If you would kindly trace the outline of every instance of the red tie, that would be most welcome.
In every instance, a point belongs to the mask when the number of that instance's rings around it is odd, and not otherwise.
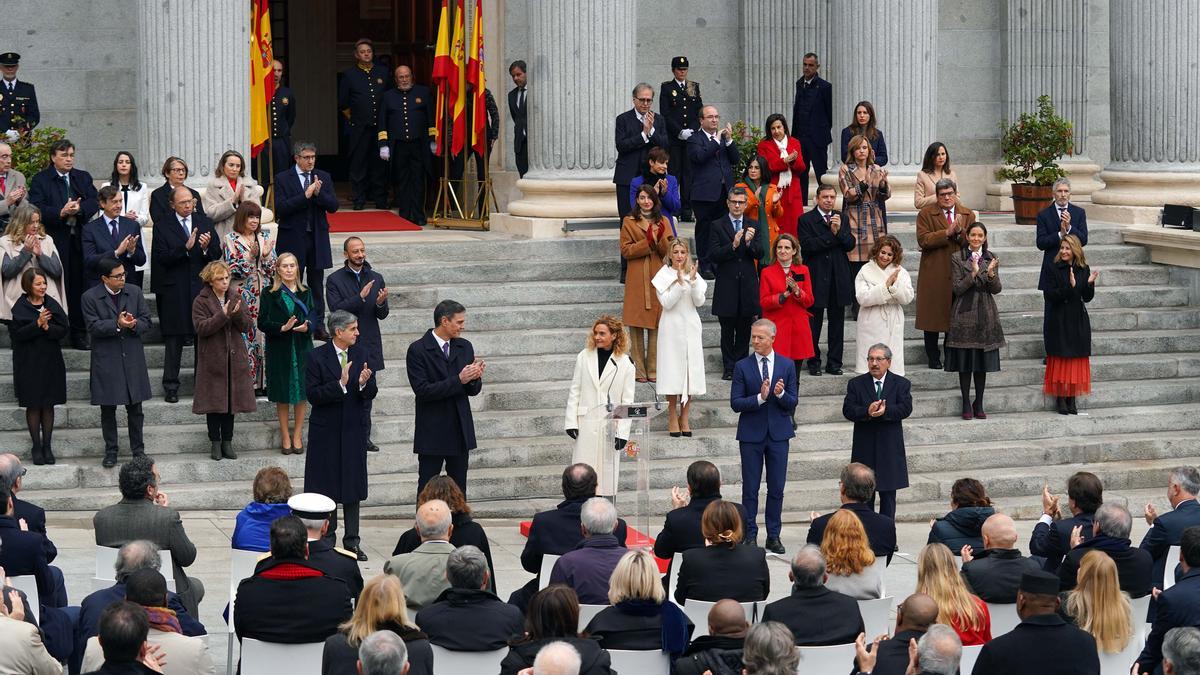
[[[948,225],[952,227],[954,225],[954,221],[951,210],[946,210],[946,218]]]
[[[0,194],[6,194],[6,180],[5,176],[0,176]]]

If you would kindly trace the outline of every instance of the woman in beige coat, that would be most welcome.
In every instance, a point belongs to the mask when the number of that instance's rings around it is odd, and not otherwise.
[[[914,192],[914,205],[918,210],[937,203],[935,188],[937,182],[944,178],[948,178],[957,184],[957,178],[951,167],[947,149],[943,143],[936,141],[929,145],[925,153],[921,170],[918,172]]]
[[[615,434],[615,446],[622,447],[628,438],[629,422],[620,422],[615,430],[609,429],[604,419],[607,406],[633,403],[635,390],[634,367],[627,354],[628,340],[621,321],[614,316],[604,315],[595,320],[585,348],[577,356],[565,412],[565,431],[575,442],[572,463],[584,462],[596,469],[598,477],[597,494],[607,496],[615,495],[617,480],[617,464],[616,449],[609,439]]]
[[[671,228],[668,219],[662,215],[660,199],[652,186],[646,185],[637,189],[634,211],[623,220],[620,236],[621,254],[628,264],[625,282],[623,313],[624,324],[629,327],[632,342],[631,357],[636,369],[637,382],[656,381],[657,329],[662,309],[652,282],[669,250]]]
[[[202,197],[203,209],[212,221],[221,242],[225,241],[232,227],[237,207],[244,201],[251,201],[262,207],[263,188],[253,179],[245,175],[246,164],[241,154],[233,150],[228,150],[222,155]]]
[[[13,306],[24,294],[21,284],[21,276],[25,269],[34,268],[42,270],[48,285],[47,294],[66,309],[65,298],[62,289],[63,267],[52,238],[45,231],[39,210],[30,203],[21,203],[14,208],[7,226],[0,238],[0,259],[3,297],[0,301],[0,320],[7,321],[11,319]],[[79,308],[66,308],[76,312]]]

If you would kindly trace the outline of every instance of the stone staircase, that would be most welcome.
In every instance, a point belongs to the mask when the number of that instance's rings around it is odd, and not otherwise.
[[[952,481],[967,474],[982,479],[999,505],[1013,515],[1036,516],[1043,483],[1060,492],[1068,474],[1084,468],[1101,474],[1109,494],[1125,497],[1135,505],[1160,498],[1167,467],[1195,460],[1194,440],[1200,421],[1193,413],[1200,388],[1200,308],[1190,305],[1187,289],[1171,286],[1167,268],[1151,264],[1144,248],[1123,244],[1119,226],[1093,224],[1086,256],[1102,277],[1092,304],[1094,395],[1082,401],[1080,416],[1058,417],[1042,394],[1041,294],[1036,289],[1041,253],[1032,246],[1033,228],[1012,225],[1009,216],[987,218],[1005,289],[998,299],[1009,344],[1002,352],[1002,371],[988,378],[988,421],[960,421],[956,375],[927,369],[920,337],[910,314],[904,348],[916,409],[905,425],[912,487],[899,494],[901,519],[923,519],[945,512]],[[562,413],[573,361],[595,316],[621,312],[615,238],[611,232],[552,240],[520,240],[490,233],[432,240],[419,234],[375,243],[368,237],[370,259],[390,284],[392,313],[383,326],[387,370],[380,372],[374,438],[383,450],[368,457],[371,499],[365,505],[369,516],[408,517],[415,499],[416,461],[411,451],[412,399],[403,363],[406,346],[430,325],[435,302],[451,297],[468,307],[467,336],[489,365],[483,393],[472,400],[479,447],[472,455],[469,492],[474,509],[480,516],[521,517],[558,502],[560,469],[570,460],[572,446],[562,430]],[[155,458],[174,505],[184,509],[239,510],[250,498],[250,481],[260,467],[279,464],[301,483],[304,457],[279,455],[274,405],[260,399],[257,412],[238,416],[238,460],[210,461],[203,419],[190,413],[191,353],[186,353],[182,402],[168,405],[160,399],[162,347],[153,336],[146,349],[156,398],[145,404],[147,449]],[[67,350],[69,402],[59,408],[54,444],[59,464],[30,470],[25,498],[54,510],[90,511],[115,500],[117,471],[100,467],[99,409],[88,404],[88,353]],[[836,479],[850,452],[850,425],[840,415],[847,377],[800,375],[799,434],[792,444],[784,516],[795,521],[836,505]],[[693,406],[693,439],[655,435],[652,508],[667,510],[669,487],[683,483],[684,468],[697,457],[715,461],[727,479],[726,495],[740,494],[735,414],[728,407],[729,383],[720,380],[717,321],[705,315],[708,394]],[[10,386],[0,388],[0,446],[27,455],[28,437]],[[904,263],[916,279],[919,256],[911,223],[892,226],[906,248]],[[11,351],[0,352],[0,380],[9,382]],[[855,327],[847,323],[847,362],[853,364]],[[651,398],[650,385],[638,385],[638,398]]]

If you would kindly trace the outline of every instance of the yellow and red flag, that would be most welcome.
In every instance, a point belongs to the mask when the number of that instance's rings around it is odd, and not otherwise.
[[[462,0],[456,0],[456,9],[451,27],[449,0],[443,0],[433,67],[433,82],[437,89],[436,154],[441,155],[445,147],[446,132],[445,128],[446,106],[449,105],[452,112],[451,155],[456,155],[463,150],[465,132],[466,82],[463,4]]]
[[[476,0],[474,20],[472,28],[471,47],[468,63],[466,80],[472,85],[472,148],[482,156],[487,139],[487,114],[485,94],[484,51],[482,10],[481,8],[483,0]]]
[[[254,0],[253,14],[251,24],[250,103],[250,129],[251,157],[257,156],[265,146],[270,138],[271,130],[269,111],[275,92],[271,30],[269,11],[269,0]]]

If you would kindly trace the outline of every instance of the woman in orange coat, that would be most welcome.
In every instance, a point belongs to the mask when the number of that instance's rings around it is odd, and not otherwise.
[[[774,351],[799,363],[814,356],[808,308],[812,306],[814,300],[809,269],[795,259],[800,248],[797,240],[792,234],[782,233],[776,242],[774,250],[775,263],[762,270],[760,281],[760,302],[764,318],[772,320],[776,326]]]
[[[623,221],[620,236],[621,255],[628,263],[624,289],[623,322],[628,327],[632,344],[631,358],[635,366],[637,382],[655,382],[657,359],[657,328],[662,309],[651,281],[662,266],[670,248],[671,228],[669,219],[662,215],[658,194],[652,185],[643,184],[636,191],[634,209]]]
[[[801,152],[801,148],[798,141],[790,136],[786,120],[783,115],[776,113],[768,116],[765,126],[768,136],[757,145],[757,154],[765,158],[772,176],[770,181],[782,194],[781,201],[784,211],[779,228],[780,232],[796,236],[798,220],[803,213],[804,202],[799,182],[799,176],[808,169]]]
[[[770,170],[766,168],[766,161],[763,157],[756,155],[748,161],[741,182],[734,186],[744,188],[747,193],[747,201],[746,214],[756,214],[755,218],[760,224],[758,236],[762,253],[759,259],[759,269],[763,269],[773,262],[772,251],[779,234],[779,222],[784,214],[781,200],[782,196],[775,185],[770,184],[771,176]],[[768,224],[768,228],[760,227],[763,222]]]

